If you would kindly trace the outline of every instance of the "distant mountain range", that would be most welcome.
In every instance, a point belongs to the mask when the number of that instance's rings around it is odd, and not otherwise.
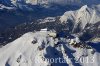
[[[25,14],[20,17],[20,20],[19,17],[17,17],[19,20],[16,19],[16,22],[11,21],[13,22],[12,23],[10,22],[11,23],[8,22],[4,24],[5,23],[1,23],[1,26],[5,25],[6,27],[7,27],[7,28],[0,33],[0,36],[3,37],[0,42],[5,44],[6,43],[10,42],[14,40],[19,37],[25,33],[36,30],[36,31],[41,29],[42,28],[47,28],[51,30],[56,30],[59,34],[59,32],[63,32],[72,34],[76,33],[74,34],[78,34],[81,39],[81,40],[86,41],[96,37],[100,37],[100,18],[99,20],[100,16],[99,6],[89,7],[86,5],[77,10],[70,11],[66,11],[65,13],[60,16],[54,15],[56,16],[49,17],[47,17],[51,15],[46,16],[46,13],[45,15],[44,14],[43,12],[43,14],[45,17],[41,16],[44,18],[35,18],[35,21],[34,18],[30,16],[28,15],[26,16],[29,16],[28,18],[24,16]],[[9,26],[13,25],[13,27],[9,27],[9,28],[6,26],[7,25],[9,24]],[[30,17],[32,18],[30,22],[28,22],[30,18]],[[23,16],[23,20],[21,21],[20,21],[22,18]],[[22,14],[18,13],[16,14],[20,14],[20,15]],[[31,15],[35,15],[33,14],[35,13],[31,14]],[[26,18],[28,19],[24,19],[24,17]],[[48,11],[47,13],[50,14]],[[13,15],[12,15],[13,17],[15,16]],[[22,21],[25,20],[25,22]],[[40,15],[39,13],[38,16]]]
[[[32,6],[35,5],[40,5],[44,7],[48,7],[55,4],[62,5],[75,5],[79,6],[86,5],[91,5],[95,4],[96,5],[100,3],[100,0],[1,0],[0,3],[4,4],[8,6],[13,6],[21,9],[25,9],[32,10],[33,9]]]
[[[79,33],[81,37],[85,34],[86,37],[89,32],[89,34],[90,38],[96,36],[94,37],[99,37],[100,27],[100,4],[99,6],[100,2],[99,0],[92,0],[89,2],[90,0],[43,0],[39,1],[33,0],[1,0],[0,3],[0,37],[4,37],[2,38],[0,38],[0,42],[3,43],[7,43],[12,41],[19,37],[25,33],[31,31],[38,30],[42,28],[46,28],[46,27],[50,29],[54,29],[59,32],[63,30],[68,31],[70,33]],[[55,21],[52,21],[52,19],[47,17],[53,17]],[[12,37],[12,39],[9,39],[9,37]],[[82,39],[83,40],[87,38]],[[83,5],[86,4],[88,5]],[[49,19],[46,19],[47,18]],[[20,33],[17,33],[18,32]]]

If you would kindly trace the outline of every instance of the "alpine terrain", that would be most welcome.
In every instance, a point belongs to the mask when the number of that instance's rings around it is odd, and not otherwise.
[[[100,66],[100,19],[100,0],[0,0],[0,66]]]

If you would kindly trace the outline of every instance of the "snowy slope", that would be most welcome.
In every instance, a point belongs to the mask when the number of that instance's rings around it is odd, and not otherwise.
[[[97,4],[95,5],[100,4],[100,0],[2,0],[1,2],[4,4],[11,6],[14,6],[18,8],[23,9],[25,8],[30,9],[31,8],[30,5],[32,6],[33,5],[37,5],[46,6],[44,7],[51,5],[52,4],[65,5],[76,5],[80,6],[84,5],[88,4],[86,5],[90,5]]]
[[[2,4],[0,4],[0,10],[7,9],[8,10],[12,10],[16,8],[12,7],[8,7]]]
[[[45,66],[69,66],[67,65],[72,66],[98,66],[100,65],[99,61],[100,53],[96,52],[93,54],[91,54],[91,50],[87,49],[77,48],[75,48],[68,44],[66,40],[62,39],[62,40],[57,40],[57,38],[53,38],[48,36],[47,34],[51,32],[40,31],[42,32],[35,32],[37,33],[30,32],[25,34],[19,38],[12,42],[8,44],[1,48],[0,49],[0,66],[42,66],[40,65]],[[66,63],[51,63],[46,61],[45,60],[45,63],[43,59],[47,59],[48,58],[61,58],[66,59],[65,62]],[[81,59],[83,58],[87,58],[88,56],[88,60],[83,63],[82,63]],[[32,43],[33,40],[37,40],[37,43]],[[58,41],[59,42],[61,43],[58,44],[60,45],[56,46],[55,45]],[[75,61],[77,62],[78,59],[81,62],[77,63],[75,63]],[[37,47],[42,47],[42,50],[38,50],[40,49]],[[69,60],[72,58],[74,60]],[[69,59],[66,58],[71,58]],[[60,41],[63,41],[61,42],[60,42]],[[38,62],[40,63],[37,63]]]
[[[89,4],[87,5],[94,4],[99,4],[100,2],[99,0],[4,0],[3,2],[8,3],[12,2],[10,3],[14,4],[21,3],[27,3],[28,5],[28,3],[33,5],[42,4],[54,3],[64,5],[68,4],[67,5],[69,4],[72,5],[78,5]],[[91,3],[89,2],[91,1]]]
[[[75,29],[79,24],[80,26],[80,28],[84,29],[85,28],[87,24],[95,24],[99,22],[100,22],[100,14],[98,10],[94,8],[90,8],[86,5],[82,6],[79,10],[73,11],[68,11],[63,14],[65,15],[62,15],[60,19],[61,23],[67,23],[68,21],[69,20],[73,22],[74,26]]]

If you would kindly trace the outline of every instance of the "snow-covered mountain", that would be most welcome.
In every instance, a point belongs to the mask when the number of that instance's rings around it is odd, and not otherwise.
[[[76,48],[72,46],[68,43],[66,38],[60,38],[62,39],[54,38],[53,37],[53,36],[48,36],[49,32],[50,33],[52,34],[50,35],[54,35],[52,32],[48,31],[40,31],[35,32],[30,32],[25,34],[19,38],[12,42],[0,48],[0,66],[42,66],[40,65],[45,66],[98,66],[100,65],[99,60],[100,62],[100,53],[95,50],[95,52],[92,52],[93,48],[92,49],[82,48],[77,48],[76,46]],[[55,59],[54,62],[52,59]],[[49,59],[48,61],[45,59]],[[58,57],[58,62],[57,60]],[[51,62],[50,61],[51,58]]]
[[[100,62],[99,64],[100,58],[100,11],[100,0],[0,0],[0,66],[100,66]],[[47,28],[47,29],[44,29],[42,28]],[[50,31],[48,31],[46,30],[48,29]],[[41,29],[43,30],[39,31]]]
[[[48,4],[53,3],[63,5],[69,5],[67,4],[72,5],[79,5],[80,4],[81,5],[86,4],[90,5],[91,4],[99,4],[100,1],[98,0],[87,0],[89,1],[85,0],[4,0],[2,1],[8,4],[11,3],[17,5],[18,3],[22,3],[23,5],[23,3],[35,5],[40,4]],[[90,1],[91,1],[91,2],[90,3]]]
[[[79,31],[84,29],[88,27],[89,30],[89,26],[86,26],[90,24],[92,25],[100,22],[100,11],[96,8],[97,9],[93,8],[89,8],[86,4],[85,6],[82,6],[79,10],[73,11],[68,11],[63,14],[65,15],[62,15],[60,19],[61,23],[71,23],[72,21],[73,27],[73,32],[75,29],[79,29],[81,30],[77,30]],[[98,27],[99,29],[99,26],[95,26]],[[98,25],[100,25],[99,23]],[[71,27],[71,26],[70,25],[70,27]]]
[[[99,50],[100,43],[97,42],[100,42],[100,5],[96,5],[99,4],[100,4],[100,0],[0,0],[0,66],[98,66],[100,65],[99,60],[100,62],[100,48]],[[42,29],[43,28],[47,28],[51,31],[44,31],[47,29]],[[75,42],[76,38],[79,43]],[[90,7],[88,7],[88,5],[93,5]],[[77,9],[81,6],[83,6],[79,9]],[[43,31],[39,31],[41,28],[42,30]],[[31,10],[29,11],[24,11],[26,10]],[[53,58],[54,60],[56,62],[53,62]],[[72,38],[73,36],[74,38],[74,39]],[[78,40],[79,38],[80,40],[80,41]],[[95,41],[95,45],[94,43]]]
[[[9,6],[14,6],[21,9],[25,9],[26,8],[28,10],[32,10],[34,4],[35,5],[40,5],[46,7],[50,6],[52,4],[65,5],[75,5],[80,6],[88,4],[87,5],[99,4],[100,2],[100,0],[3,0],[0,2]]]
[[[10,42],[14,40],[27,32],[28,32],[41,29],[42,28],[48,28],[52,30],[53,29],[57,31],[58,33],[61,32],[65,32],[65,34],[70,33],[78,33],[81,38],[82,36],[82,40],[87,40],[86,41],[88,40],[95,37],[100,37],[100,18],[99,20],[100,16],[100,12],[99,5],[91,8],[86,5],[77,10],[70,11],[66,11],[63,15],[59,17],[55,16],[53,17],[48,17],[45,15],[44,14],[45,12],[43,12],[43,17],[44,16],[47,18],[43,18],[34,20],[31,20],[35,18],[33,17],[35,15],[37,15],[37,17],[40,17],[41,16],[40,12],[39,14],[30,13],[30,15],[25,15],[25,14],[18,13],[11,15],[11,17],[8,15],[9,14],[4,12],[5,15],[1,14],[2,16],[0,17],[5,17],[6,14],[6,18],[10,18],[8,19],[10,20],[6,19],[1,18],[1,21],[3,22],[0,22],[1,26],[0,25],[1,30],[3,27],[4,32],[3,30],[0,34],[0,37],[4,37],[2,38],[0,38],[0,43],[1,43],[5,44]],[[9,26],[13,26],[17,24],[18,26],[12,27],[13,28],[8,28]],[[51,15],[49,15],[48,16],[52,15],[51,14],[51,10],[50,12],[47,11],[46,13],[49,14]],[[55,13],[53,12],[52,14],[54,15]],[[32,21],[33,22],[28,22],[28,21]],[[10,14],[13,13],[12,11]],[[26,22],[28,23],[23,23]],[[7,28],[6,30],[4,29]],[[8,39],[11,38],[13,39]],[[32,17],[31,15],[32,15],[33,15]],[[12,18],[13,16],[13,20]],[[20,25],[18,25],[19,23]],[[84,36],[84,39],[83,38]]]
[[[14,9],[14,7],[8,7],[2,4],[0,4],[0,10],[1,10],[5,9],[10,10]]]

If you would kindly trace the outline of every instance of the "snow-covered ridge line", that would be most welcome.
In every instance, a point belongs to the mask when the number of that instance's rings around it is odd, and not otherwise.
[[[54,3],[63,5],[66,4],[74,5],[81,4],[79,5],[86,4],[93,4],[94,3],[95,4],[100,2],[99,0],[87,0],[89,1],[85,0],[23,0],[25,1],[22,0],[4,0],[5,3],[9,3],[11,1],[11,3],[15,4],[18,3],[29,3],[34,5],[39,4],[45,4]],[[91,1],[91,2],[90,3],[90,1]]]
[[[0,4],[0,10],[6,9],[9,10],[13,10],[17,8],[13,7],[9,7],[2,4]]]
[[[100,22],[100,14],[98,10],[98,9],[87,7],[89,6],[86,5],[82,6],[79,10],[73,11],[68,11],[63,14],[65,15],[62,15],[60,19],[61,23],[69,23],[69,19],[72,23],[73,21],[74,26],[74,30],[76,27],[81,27],[79,28],[84,29],[85,28],[87,24],[95,24],[99,22]],[[99,27],[98,26],[98,28],[99,28]]]
[[[69,59],[69,62],[65,61],[65,64],[55,63],[44,62],[44,59],[49,58],[49,59],[52,58],[63,58],[63,59],[67,58],[67,56],[70,58],[75,59],[73,60],[77,61],[77,59],[87,58],[88,56],[89,60],[85,63],[82,63],[80,59],[80,62],[78,64],[82,66],[99,66],[100,62],[99,64],[99,58],[98,58],[100,55],[98,52],[91,53],[91,49],[88,49],[76,48],[67,43],[65,39],[64,38],[60,40],[57,40],[57,38],[52,38],[55,36],[55,32],[50,32],[43,29],[41,30],[43,31],[32,33],[34,32],[30,32],[25,34],[19,38],[12,42],[1,48],[0,49],[0,66],[42,66],[40,65],[46,66],[50,65],[51,66],[59,66],[63,65],[64,66],[68,65],[71,66],[75,66],[75,63]],[[38,62],[37,64],[36,61],[41,61],[45,63]],[[96,60],[93,62],[91,61]],[[59,42],[58,44],[56,43]],[[48,35],[49,33],[49,37]],[[60,42],[61,41],[63,42]],[[75,52],[72,52],[73,51]],[[74,57],[76,58],[73,58]]]
[[[87,4],[87,5],[100,4],[100,1],[98,0],[3,0],[5,1],[1,1],[4,3],[11,6],[13,5],[19,8],[29,8],[28,5],[40,5],[45,7],[51,5],[49,4],[53,4],[66,5],[74,5],[81,6]]]

